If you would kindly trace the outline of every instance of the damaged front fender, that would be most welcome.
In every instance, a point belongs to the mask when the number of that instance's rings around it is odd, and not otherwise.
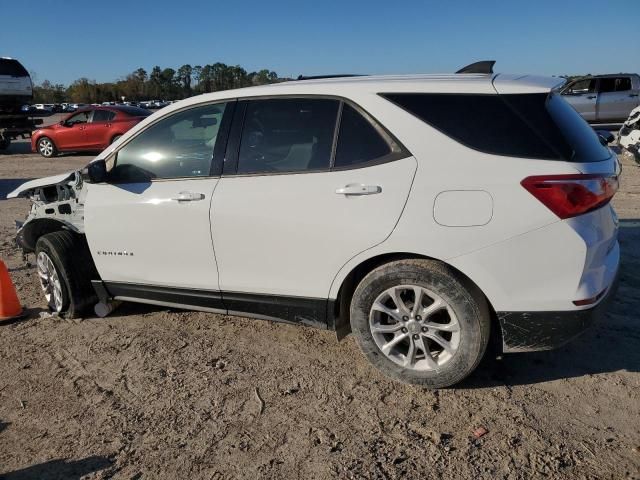
[[[16,238],[17,244],[27,252],[34,251],[37,240],[43,235],[60,230],[65,229],[84,235],[84,201],[86,194],[86,189],[80,172],[76,171],[71,173],[39,179],[27,182],[9,194],[7,198],[25,197],[32,199],[32,205],[25,221],[16,223],[18,230]]]

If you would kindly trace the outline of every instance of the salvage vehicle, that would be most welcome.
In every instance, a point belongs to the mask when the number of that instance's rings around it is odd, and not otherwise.
[[[80,110],[62,120],[57,124],[46,126],[34,131],[31,137],[32,151],[40,153],[44,157],[54,157],[61,152],[89,150],[93,151],[102,150],[121,137],[124,133],[152,113],[136,107],[118,106],[96,107]]]
[[[32,208],[16,237],[25,252],[35,252],[38,277],[51,309],[69,317],[79,316],[96,304],[108,307],[126,301],[277,320],[335,330],[340,338],[352,331],[370,363],[394,379],[435,388],[457,384],[476,368],[493,337],[505,353],[550,349],[566,343],[602,314],[615,289],[620,253],[617,237],[618,221],[610,202],[618,187],[619,162],[611,149],[601,143],[592,128],[553,90],[558,79],[493,73],[490,62],[449,75],[369,76],[310,79],[206,94],[180,101],[146,118],[81,171],[27,182],[8,196],[31,198]]]
[[[620,123],[624,121],[632,110],[640,105],[640,76],[636,74],[614,74],[593,76],[577,79],[562,87],[560,91],[564,98],[569,103],[590,123]]]
[[[636,163],[640,164],[640,107],[636,107],[630,114],[629,117],[622,126],[618,134],[618,141],[620,146],[629,152],[633,157]]]

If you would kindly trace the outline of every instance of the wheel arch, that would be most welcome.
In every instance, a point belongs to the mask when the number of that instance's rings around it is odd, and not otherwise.
[[[472,287],[477,289],[487,302],[491,316],[492,337],[496,336],[495,341],[501,342],[499,322],[491,301],[477,283],[462,271],[443,260],[436,258],[410,252],[389,252],[375,255],[363,260],[351,269],[341,280],[338,287],[335,301],[329,303],[332,308],[328,315],[334,320],[334,325],[339,341],[351,332],[350,319],[350,305],[353,294],[360,281],[369,273],[378,267],[387,263],[400,260],[413,260],[420,259],[437,261],[445,265],[459,275],[461,279]]]
[[[27,252],[34,252],[38,239],[44,235],[58,231],[67,230],[79,235],[83,235],[71,224],[58,219],[48,218],[41,218],[37,219],[34,219],[24,224],[18,232],[16,240],[19,246],[23,248]]]

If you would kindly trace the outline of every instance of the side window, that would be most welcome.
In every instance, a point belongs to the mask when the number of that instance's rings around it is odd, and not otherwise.
[[[599,89],[601,93],[614,92],[626,91],[631,90],[631,79],[628,77],[609,77],[605,78],[600,78],[600,87]]]
[[[110,121],[114,118],[116,114],[114,112],[107,110],[95,110],[93,115],[92,122],[93,123],[109,122]]]
[[[66,122],[66,123],[70,125],[73,124],[78,124],[87,123],[90,115],[92,111],[83,111],[85,112],[80,112],[70,117]]]
[[[590,93],[593,93],[595,90],[595,79],[587,79],[579,80],[574,83],[568,88],[567,93],[575,95]]]
[[[173,114],[148,127],[118,151],[114,166],[110,172],[110,181],[125,182],[140,182],[152,179],[209,176],[217,135],[227,104],[222,103],[196,107]]]
[[[282,98],[278,99],[254,100],[249,102],[246,110],[238,160],[238,173],[290,172],[325,169],[329,168],[336,122],[339,104],[338,100],[302,98]]]
[[[389,145],[373,125],[351,106],[345,103],[343,109],[341,118],[334,167],[343,167],[371,161],[391,153],[391,149]]]

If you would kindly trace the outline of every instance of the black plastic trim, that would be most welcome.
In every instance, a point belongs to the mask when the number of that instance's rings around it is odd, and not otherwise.
[[[237,100],[231,100],[227,104],[217,136],[214,148],[210,171],[210,176],[214,177],[218,177],[222,174],[224,162],[224,158],[226,150],[235,110],[237,104]]]
[[[93,286],[101,301],[115,297],[135,301],[135,300],[169,304],[186,308],[190,307],[216,310],[233,315],[245,316],[306,325],[322,329],[332,329],[336,326],[333,316],[333,301],[329,299],[234,292],[224,292],[212,290],[190,289],[118,282],[111,282],[93,281]]]
[[[594,323],[602,318],[615,295],[618,285],[618,276],[617,274],[605,297],[596,305],[590,308],[581,310],[528,312],[509,312],[501,311],[497,313],[502,333],[503,349],[504,353],[548,350],[557,348],[565,344],[582,333]]]

